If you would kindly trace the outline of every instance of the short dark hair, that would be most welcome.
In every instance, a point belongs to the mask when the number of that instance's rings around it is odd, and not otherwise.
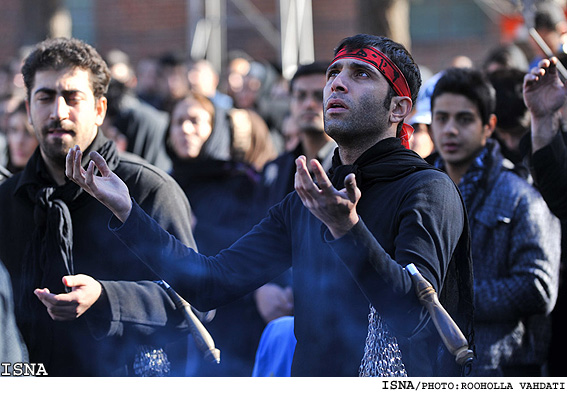
[[[516,68],[527,72],[529,68],[528,60],[524,52],[516,44],[505,44],[493,48],[486,56],[483,63],[483,69],[486,73],[490,65],[496,65],[500,68]]]
[[[359,34],[354,36],[348,37],[342,40],[334,51],[335,56],[344,47],[349,51],[366,47],[374,47],[378,49],[392,60],[402,73],[407,81],[410,90],[412,102],[416,102],[418,93],[422,82],[420,70],[407,49],[402,45],[386,37],[363,34]],[[395,93],[392,87],[390,90],[390,100],[386,100],[389,108],[389,102]]]
[[[295,82],[297,78],[304,76],[311,75],[325,75],[330,62],[324,61],[315,61],[315,62],[307,64],[300,65],[291,80],[289,86],[289,91],[293,93],[293,87]]]
[[[27,56],[22,67],[22,73],[27,92],[27,98],[29,102],[31,93],[35,80],[35,76],[38,71],[53,69],[58,71],[67,68],[80,68],[90,72],[90,79],[91,85],[95,99],[99,99],[106,94],[110,79],[110,72],[108,66],[98,52],[90,45],[80,40],[73,38],[56,38],[54,39],[48,39],[37,44],[31,53]]]
[[[497,117],[497,124],[499,128],[508,129],[519,127],[527,128],[529,125],[529,113],[523,98],[523,82],[525,74],[523,71],[516,69],[502,69],[489,74],[488,77],[496,92],[496,102],[495,113]]]
[[[562,6],[553,1],[548,1],[544,2],[538,2],[535,7],[534,24],[535,29],[540,30],[556,31],[559,23],[566,21],[564,11]]]
[[[446,69],[437,83],[431,97],[431,109],[433,114],[434,110],[435,100],[441,95],[445,93],[450,93],[464,96],[474,103],[479,111],[483,125],[489,124],[490,115],[495,112],[496,102],[495,90],[484,73],[476,69],[470,68],[459,68],[453,67]]]

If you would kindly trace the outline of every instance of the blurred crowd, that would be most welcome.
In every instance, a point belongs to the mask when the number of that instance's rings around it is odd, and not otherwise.
[[[322,93],[328,60],[300,66],[296,75],[291,81],[285,79],[277,67],[265,61],[257,60],[240,51],[230,52],[226,69],[221,72],[205,59],[190,59],[185,53],[165,53],[160,56],[143,58],[133,64],[127,53],[117,49],[102,54],[111,71],[107,114],[101,129],[107,138],[114,141],[119,151],[133,153],[169,174],[183,190],[191,205],[193,235],[199,251],[206,255],[213,255],[232,244],[263,218],[272,205],[280,201],[293,189],[294,161],[300,154],[319,159],[326,171],[330,166],[336,144],[323,132]],[[422,66],[423,84],[411,115],[406,121],[415,129],[409,147],[431,164],[440,163],[432,129],[433,117],[431,99],[437,84],[449,69],[474,69],[486,76],[495,92],[496,104],[494,110],[497,120],[489,141],[498,145],[507,166],[536,189],[525,145],[530,133],[530,114],[524,100],[522,89],[525,74],[542,59],[548,57],[537,44],[529,47],[511,43],[494,47],[481,62],[474,62],[464,53],[435,73]],[[218,308],[205,323],[224,355],[221,368],[204,362],[191,342],[187,343],[188,364],[182,375],[213,376],[249,376],[261,370],[256,357],[262,334],[269,323],[293,316],[293,301],[291,276],[287,273],[236,302]],[[24,49],[21,54],[0,66],[0,174],[4,179],[22,171],[38,146],[38,142],[26,110],[26,95],[20,68],[27,53]],[[560,356],[563,347],[561,313],[565,311],[564,275],[567,252],[567,236],[562,237],[561,272],[555,284],[558,294],[549,306],[554,311],[543,316],[549,323],[539,328],[551,330],[547,338],[540,342],[546,355],[537,366],[544,368],[543,375],[563,375]],[[537,13],[535,21],[536,30],[560,60],[567,64],[567,22],[564,10],[551,7]],[[527,321],[533,315],[517,313]],[[567,110],[563,110],[562,124],[567,120]]]

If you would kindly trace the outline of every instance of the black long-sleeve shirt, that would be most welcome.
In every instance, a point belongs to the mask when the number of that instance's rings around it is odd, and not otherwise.
[[[293,376],[357,376],[367,334],[369,302],[375,307],[398,339],[409,376],[433,375],[439,339],[425,310],[418,302],[410,277],[403,267],[412,262],[439,292],[447,273],[449,264],[465,229],[466,220],[463,205],[456,187],[446,175],[436,170],[414,170],[428,164],[412,153],[401,153],[399,141],[391,139],[379,143],[356,162],[362,175],[357,179],[363,190],[357,209],[362,220],[341,239],[333,239],[325,226],[305,207],[296,193],[292,193],[270,210],[267,217],[229,248],[212,257],[201,255],[186,247],[162,229],[134,203],[132,212],[124,224],[111,223],[112,231],[146,263],[198,308],[204,310],[216,307],[244,295],[292,267],[295,308],[295,333],[297,341],[292,371]],[[364,168],[376,169],[367,176]]]

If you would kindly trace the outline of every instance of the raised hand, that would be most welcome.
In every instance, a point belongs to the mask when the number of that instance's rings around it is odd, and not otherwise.
[[[66,321],[73,320],[79,317],[91,307],[99,298],[101,294],[102,288],[101,284],[93,278],[89,276],[80,274],[75,276],[67,276],[63,277],[63,282],[65,286],[72,288],[71,293],[53,294],[47,288],[41,289],[37,289],[33,292],[45,306],[52,319],[58,321]]]
[[[358,222],[359,218],[356,210],[356,206],[361,195],[361,190],[357,187],[354,174],[349,174],[345,179],[345,188],[338,190],[334,188],[321,165],[317,160],[311,160],[312,169],[316,179],[317,185],[313,180],[307,168],[306,160],[305,156],[300,156],[296,160],[295,188],[304,205],[318,218],[326,225],[331,233],[335,238],[339,238],[345,234]]]
[[[82,153],[79,147],[76,146],[70,149],[66,157],[66,176],[111,210],[120,221],[125,222],[131,212],[132,204],[127,186],[118,176],[111,171],[103,157],[98,152],[91,152],[89,156],[91,159],[86,170],[81,165]],[[94,171],[95,165],[101,174],[101,176],[95,176]]]
[[[566,101],[566,87],[560,80],[556,66],[558,59],[554,57],[553,58],[541,60],[537,67],[533,68],[524,78],[523,94],[525,103],[531,114],[531,129],[532,151],[534,152],[548,145],[557,133],[561,116],[561,109]]]
[[[523,90],[525,103],[533,116],[538,117],[547,116],[556,112],[564,105],[566,98],[566,87],[560,80],[556,65],[559,60],[555,57],[548,59],[544,59],[539,62],[537,67],[534,67],[524,78],[524,85]]]

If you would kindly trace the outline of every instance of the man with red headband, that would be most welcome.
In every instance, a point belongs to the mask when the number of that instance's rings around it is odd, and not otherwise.
[[[410,112],[421,82],[418,68],[404,47],[384,37],[358,35],[341,41],[328,69],[324,97],[325,130],[338,144],[329,174],[325,173],[317,160],[307,163],[304,156],[298,158],[294,192],[272,208],[265,219],[229,248],[214,256],[201,255],[184,246],[150,219],[130,197],[127,188],[98,155],[91,155],[92,160],[86,170],[79,165],[82,154],[78,148],[71,149],[67,157],[67,175],[109,208],[116,217],[110,223],[110,229],[147,264],[197,308],[207,310],[228,302],[251,291],[292,267],[295,308],[295,335],[297,340],[291,376],[348,376],[365,375],[388,376],[426,376],[459,374],[456,362],[441,365],[442,343],[427,313],[418,301],[410,275],[404,267],[412,262],[438,292],[443,303],[468,336],[472,312],[469,307],[472,301],[467,219],[459,192],[447,175],[425,163],[417,154],[404,147],[411,130],[402,123]],[[101,176],[94,176],[95,166],[101,171]],[[315,175],[315,180],[309,175],[308,164]]]

